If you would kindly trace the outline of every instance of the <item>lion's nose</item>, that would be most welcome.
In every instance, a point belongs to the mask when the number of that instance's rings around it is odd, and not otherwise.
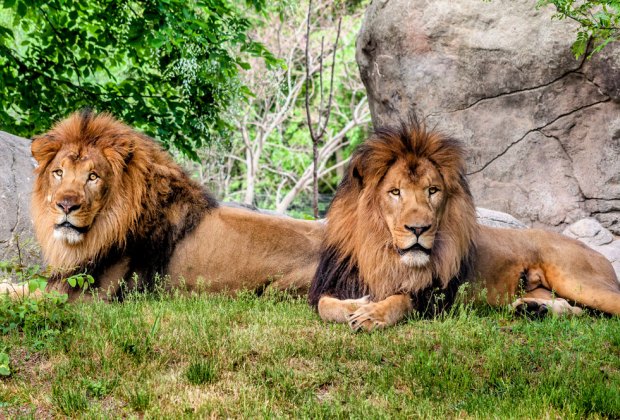
[[[424,232],[428,231],[431,227],[431,225],[421,226],[413,226],[405,225],[405,229],[409,230],[410,231],[416,235],[416,237],[420,237]]]
[[[58,207],[67,215],[72,212],[79,209],[82,205],[70,199],[64,199],[56,203],[57,207]]]

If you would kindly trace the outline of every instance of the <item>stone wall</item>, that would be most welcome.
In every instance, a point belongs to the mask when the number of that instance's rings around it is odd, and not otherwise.
[[[406,117],[413,111],[430,126],[463,140],[467,144],[469,177],[477,205],[509,213],[532,226],[554,227],[558,230],[584,217],[594,217],[615,234],[620,233],[620,43],[607,48],[590,60],[575,60],[570,51],[576,28],[574,22],[552,20],[553,7],[536,10],[534,1],[526,0],[484,2],[480,0],[374,0],[368,8],[357,43],[357,61],[368,93],[374,125],[390,123]]]
[[[32,227],[30,215],[30,201],[35,163],[30,151],[30,140],[22,138],[0,131],[0,260],[8,260],[20,257],[24,263],[40,262],[40,258],[36,244],[33,238]]]

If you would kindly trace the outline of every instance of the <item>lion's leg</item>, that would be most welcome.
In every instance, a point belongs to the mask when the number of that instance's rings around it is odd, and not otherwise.
[[[318,312],[321,319],[327,322],[345,323],[349,315],[357,310],[362,306],[368,304],[369,300],[368,295],[359,299],[350,299],[342,300],[328,296],[322,296],[318,303]]]
[[[541,315],[545,315],[550,312],[560,315],[578,315],[582,313],[582,309],[578,307],[570,305],[568,301],[562,298],[556,296],[548,289],[540,287],[527,293],[522,297],[514,301],[511,305],[517,312],[528,314]]]
[[[393,325],[397,323],[413,310],[413,305],[409,295],[397,294],[378,302],[372,302],[362,306],[354,312],[348,318],[348,322],[352,329],[356,331],[362,329],[368,331]]]
[[[592,273],[589,278],[583,279],[578,279],[571,275],[566,275],[561,277],[557,277],[552,273],[547,276],[551,287],[558,296],[577,302],[582,305],[610,314],[616,315],[620,315],[620,285],[616,279],[610,275],[605,277]]]
[[[30,292],[28,284],[18,284],[7,282],[0,282],[0,297],[7,296],[11,299],[22,299],[28,296],[36,297],[40,297],[41,293],[38,289],[32,293]]]
[[[527,288],[524,298],[549,299],[549,296],[556,296],[555,313],[576,313],[564,299],[610,314],[620,315],[620,284],[610,263],[603,256],[588,249],[579,248],[571,253],[569,247],[566,258],[561,255],[551,255],[539,268],[528,270],[527,284],[541,287],[536,287],[530,292]],[[540,295],[530,295],[536,292]],[[541,293],[546,295],[541,297]]]

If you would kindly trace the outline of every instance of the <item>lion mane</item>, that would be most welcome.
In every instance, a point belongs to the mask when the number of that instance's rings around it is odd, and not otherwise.
[[[88,271],[96,278],[113,261],[122,255],[129,258],[128,272],[138,273],[141,280],[152,279],[156,273],[162,273],[177,243],[189,232],[193,230],[204,216],[218,206],[217,201],[197,183],[190,179],[162,148],[150,138],[139,133],[105,113],[96,114],[86,110],[75,114],[57,124],[46,134],[35,138],[32,144],[32,153],[38,163],[32,198],[32,212],[35,232],[47,263],[54,270],[65,275],[72,273]],[[83,241],[73,246],[68,246],[55,237],[53,232],[55,221],[47,209],[50,193],[50,179],[44,175],[55,156],[63,150],[71,150],[79,156],[88,154],[91,149],[99,150],[109,163],[113,174],[108,185],[107,201],[101,208]]]
[[[410,294],[424,306],[432,291],[439,288],[452,297],[459,286],[469,275],[477,228],[475,208],[465,175],[465,163],[463,157],[463,147],[459,141],[435,132],[429,132],[414,120],[397,128],[380,128],[355,151],[327,214],[327,229],[320,255],[320,262],[309,293],[310,304],[316,307],[322,294],[341,299],[356,299],[368,294],[371,300],[376,301],[398,293]],[[399,160],[405,160],[409,167],[414,167],[422,160],[430,161],[439,171],[447,189],[446,203],[436,237],[431,265],[413,268],[396,262],[398,257],[390,247],[391,239],[380,212],[376,189],[380,182],[394,163]]]

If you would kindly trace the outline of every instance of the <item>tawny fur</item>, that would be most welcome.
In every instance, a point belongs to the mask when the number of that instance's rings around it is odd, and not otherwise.
[[[555,233],[532,229],[518,230],[491,228],[477,224],[474,203],[465,178],[464,154],[460,143],[436,132],[429,131],[415,122],[396,128],[380,129],[356,150],[327,215],[327,228],[318,268],[310,290],[309,300],[325,321],[348,322],[355,329],[369,330],[394,324],[412,310],[425,311],[434,290],[446,293],[445,303],[450,304],[459,285],[471,281],[476,292],[486,288],[486,301],[492,305],[512,305],[530,310],[575,314],[582,312],[575,304],[592,308],[611,314],[620,314],[620,287],[612,266],[603,256],[577,241]],[[428,263],[406,264],[395,241],[406,236],[409,227],[423,226],[435,233],[430,252]],[[389,198],[391,185],[397,185],[397,198]],[[359,299],[368,294],[371,301],[365,304]],[[416,236],[419,244],[424,238],[423,234]],[[482,296],[472,292],[474,299]]]
[[[170,286],[195,290],[235,292],[242,289],[261,290],[269,286],[281,289],[307,290],[317,263],[319,246],[324,228],[322,223],[298,220],[227,206],[220,206],[214,198],[187,175],[155,141],[106,114],[79,112],[56,124],[49,132],[34,139],[31,151],[38,163],[32,200],[32,211],[36,235],[47,263],[55,271],[48,287],[70,292],[72,298],[77,292],[70,290],[62,278],[73,273],[86,271],[96,276],[95,286],[113,297],[119,295],[121,280],[140,289],[149,288],[157,274],[170,277]],[[64,217],[62,206],[79,206],[70,213],[72,224],[84,230],[61,229],[64,234],[58,232],[59,217]],[[94,186],[86,181],[91,174],[96,174]],[[138,274],[138,282],[134,281],[134,273]]]

